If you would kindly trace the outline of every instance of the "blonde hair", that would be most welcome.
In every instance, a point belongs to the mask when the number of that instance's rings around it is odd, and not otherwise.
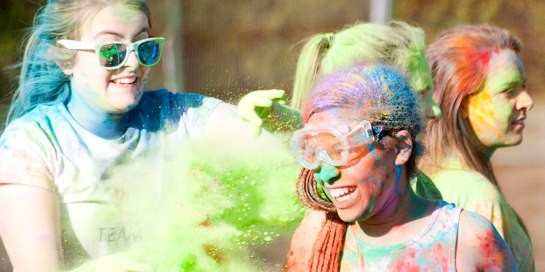
[[[406,74],[413,89],[418,90],[424,89],[429,73],[429,69],[418,69],[425,57],[425,38],[424,31],[420,28],[411,26],[403,22],[392,22],[387,25],[368,23],[359,23],[344,29],[335,34],[331,33],[319,34],[310,37],[303,47],[297,63],[291,106],[297,109],[301,109],[306,97],[318,78],[357,63],[376,64],[380,63],[393,66]]]
[[[142,12],[150,19],[150,12],[145,0],[53,0],[39,10],[35,17],[33,26],[27,36],[26,44],[21,63],[17,65],[21,70],[18,80],[18,85],[14,92],[13,99],[8,112],[6,125],[41,104],[51,104],[66,100],[70,94],[69,84],[70,78],[65,75],[58,64],[70,65],[70,60],[75,56],[75,51],[56,46],[56,41],[60,39],[78,39],[80,27],[102,9],[108,5],[121,4]]]
[[[483,145],[478,139],[471,127],[466,117],[467,98],[481,90],[486,78],[490,57],[493,50],[500,49],[509,49],[518,54],[521,47],[520,42],[506,30],[488,25],[464,25],[446,31],[440,34],[436,40],[430,44],[426,52],[431,69],[435,88],[434,98],[443,112],[443,116],[428,123],[427,132],[424,142],[428,151],[421,165],[431,174],[441,167],[443,160],[453,152],[461,157],[463,164],[467,167],[481,173],[494,185],[498,185],[488,156]]]

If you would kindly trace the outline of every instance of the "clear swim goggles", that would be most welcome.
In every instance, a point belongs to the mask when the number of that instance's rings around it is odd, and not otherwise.
[[[369,121],[365,120],[352,129],[347,126],[342,126],[336,129],[315,128],[308,126],[295,132],[291,140],[291,149],[294,156],[299,163],[305,168],[312,170],[318,168],[320,162],[324,162],[332,166],[341,166],[358,156],[359,152],[354,152],[355,148],[372,143],[375,139],[373,129]]]

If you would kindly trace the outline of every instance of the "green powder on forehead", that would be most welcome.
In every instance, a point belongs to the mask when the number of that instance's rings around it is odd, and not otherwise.
[[[145,14],[135,6],[131,6],[121,2],[117,4],[118,17],[122,20],[129,24],[132,23],[138,22],[140,18],[140,16],[145,16]]]
[[[253,253],[252,248],[266,245],[280,235],[291,233],[299,223],[305,212],[296,197],[294,184],[300,169],[287,149],[281,149],[252,144],[219,146],[201,142],[192,143],[157,151],[116,171],[113,183],[123,189],[124,195],[120,204],[125,221],[137,230],[141,239],[134,248],[146,251],[146,258],[157,271],[258,271],[265,261]]]

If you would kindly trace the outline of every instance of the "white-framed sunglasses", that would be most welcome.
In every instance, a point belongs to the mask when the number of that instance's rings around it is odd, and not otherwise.
[[[94,51],[98,58],[99,64],[104,68],[108,70],[114,70],[123,66],[127,60],[131,51],[134,51],[141,65],[146,66],[152,66],[157,64],[160,60],[165,41],[164,37],[153,37],[130,43],[118,41],[94,43],[89,43],[80,41],[63,39],[57,41],[57,44],[61,45],[68,49],[77,50],[87,50]]]
[[[324,162],[332,166],[341,166],[348,162],[352,157],[350,150],[354,148],[372,143],[375,139],[373,129],[369,121],[364,120],[355,127],[348,131],[342,131],[338,129],[306,127],[295,132],[291,139],[291,149],[294,156],[299,163],[305,168],[312,170],[318,168],[320,162]]]

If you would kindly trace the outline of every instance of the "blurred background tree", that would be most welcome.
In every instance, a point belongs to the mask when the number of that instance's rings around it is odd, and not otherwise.
[[[21,43],[25,33],[24,30],[32,24],[34,14],[41,4],[35,1],[23,0],[2,0],[0,3],[1,16],[0,17],[0,102],[0,128],[5,118],[5,113],[10,100],[10,94],[15,82],[17,71],[9,67],[16,64],[23,50]]]
[[[461,1],[449,0],[394,0],[394,18],[410,22],[425,29],[428,42],[432,41],[442,30],[461,24],[492,24],[507,29],[522,41],[522,58],[526,67],[529,91],[535,98],[543,98],[543,93],[538,86],[544,86],[545,78],[540,75],[545,68],[545,52],[542,48],[545,44],[545,27],[543,27],[543,16],[545,16],[545,2],[538,0],[522,0],[518,1],[498,0],[465,0]]]
[[[303,39],[314,33],[333,31],[358,21],[366,21],[369,17],[369,0],[338,0],[334,2],[323,0],[231,0],[226,2],[210,0],[189,1],[177,0],[148,0],[152,9],[156,34],[168,37],[167,50],[160,67],[154,70],[149,88],[166,87],[173,91],[191,91],[218,97],[230,102],[237,102],[241,95],[251,90],[266,88],[282,88],[290,91],[298,52]],[[533,90],[532,86],[541,86],[544,79],[539,74],[545,64],[541,47],[545,41],[545,28],[541,27],[541,16],[545,15],[545,3],[539,0],[508,1],[504,0],[393,0],[393,19],[406,21],[422,27],[426,30],[428,42],[442,30],[463,23],[489,23],[508,29],[523,41],[522,57],[527,67],[530,91],[535,95],[542,94]],[[0,4],[4,14],[0,19],[3,27],[0,36],[0,67],[4,68],[0,74],[1,94],[5,107],[16,72],[5,68],[16,63],[22,50],[21,43],[25,28],[31,26],[33,14],[45,0],[3,0]]]

